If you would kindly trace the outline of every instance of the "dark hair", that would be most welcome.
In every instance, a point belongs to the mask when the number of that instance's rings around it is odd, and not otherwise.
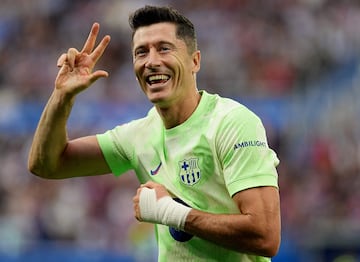
[[[163,7],[153,6],[146,5],[146,6],[137,10],[129,16],[129,24],[132,30],[132,35],[133,37],[137,29],[144,26],[148,26],[157,23],[168,22],[172,23],[176,25],[176,36],[179,38],[184,40],[188,48],[189,52],[194,52],[197,48],[197,44],[196,35],[193,23],[187,18],[172,7],[164,6]]]

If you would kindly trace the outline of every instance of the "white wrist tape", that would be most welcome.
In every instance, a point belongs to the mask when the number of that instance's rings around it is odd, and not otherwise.
[[[179,203],[174,200],[169,196],[163,197],[158,200],[156,198],[156,194],[155,190],[144,187],[140,193],[140,198],[139,203],[141,220],[147,222],[166,225],[172,227],[179,229],[184,229],[186,218],[188,214],[192,209]]]

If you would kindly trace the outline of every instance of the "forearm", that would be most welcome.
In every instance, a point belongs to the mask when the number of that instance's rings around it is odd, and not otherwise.
[[[74,98],[65,96],[63,93],[56,89],[55,89],[50,98],[42,114],[35,133],[29,155],[28,165],[31,172],[42,177],[48,177],[51,173],[55,171],[58,166],[61,159],[61,156],[65,149],[68,141],[66,128],[66,124],[72,108]]]
[[[138,189],[136,195],[133,199],[134,204],[135,216],[139,221],[161,224],[177,228],[191,234],[219,245],[242,253],[271,257],[275,255],[279,249],[281,228],[280,213],[279,194],[277,188],[273,187],[259,187],[246,190],[240,191],[233,196],[233,200],[237,203],[240,212],[235,214],[214,214],[186,207],[174,200],[165,200],[170,198],[165,187],[154,182],[149,181]]]
[[[267,221],[263,218],[248,214],[235,214],[231,215],[227,214],[212,214],[193,209],[192,209],[186,219],[184,230],[189,233],[222,246],[239,252],[271,257],[277,253],[280,242],[280,221]]]

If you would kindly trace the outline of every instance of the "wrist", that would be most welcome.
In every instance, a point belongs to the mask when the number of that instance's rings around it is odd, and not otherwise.
[[[62,89],[55,87],[52,94],[53,99],[55,99],[56,103],[60,105],[69,105],[67,104],[73,105],[74,101],[75,101],[75,97],[76,95],[72,93],[66,92]]]
[[[55,88],[49,100],[49,105],[55,106],[57,110],[55,111],[62,115],[65,113],[65,114],[67,117],[70,113],[75,101],[75,95],[69,94],[60,90]]]
[[[139,203],[141,220],[147,222],[161,224],[165,225],[179,229],[184,229],[186,219],[188,215],[191,210],[191,208],[179,203],[174,200],[169,196],[162,197],[158,201],[156,198],[156,194],[155,190],[144,187],[140,194],[140,201]]]

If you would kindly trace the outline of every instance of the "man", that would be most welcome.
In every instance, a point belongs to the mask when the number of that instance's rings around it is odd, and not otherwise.
[[[108,76],[107,72],[100,70],[93,72],[94,67],[111,39],[106,35],[95,48],[95,44],[100,26],[95,22],[81,52],[72,47],[58,59],[60,70],[55,82],[55,88],[44,110],[37,128],[29,156],[29,170],[40,177],[57,179],[113,173],[119,175],[133,168],[141,184],[133,200],[135,216],[138,220],[156,224],[156,230],[159,249],[159,261],[267,261],[278,252],[280,241],[280,209],[276,167],[279,162],[274,152],[268,147],[264,128],[259,118],[245,107],[232,100],[219,97],[197,89],[196,74],[200,68],[200,52],[197,48],[194,27],[188,19],[171,8],[147,6],[136,11],[129,19],[133,31],[132,46],[134,71],[140,86],[147,97],[154,105],[146,117],[117,127],[102,134],[67,140],[66,123],[77,94],[89,87],[97,79]]]

